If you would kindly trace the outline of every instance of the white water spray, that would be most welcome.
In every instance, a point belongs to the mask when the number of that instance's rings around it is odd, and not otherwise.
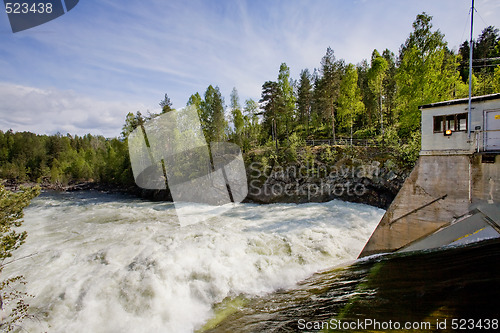
[[[203,325],[213,315],[212,306],[227,297],[263,295],[281,288],[289,288],[317,271],[331,267],[356,258],[383,214],[383,210],[364,205],[334,201],[326,203],[257,205],[253,204],[240,204],[234,209],[202,223],[180,227],[172,203],[155,203],[117,196],[83,193],[44,194],[35,200],[26,211],[24,228],[28,231],[28,240],[15,254],[15,258],[37,253],[34,257],[17,261],[6,267],[3,277],[23,274],[28,282],[27,291],[37,297],[29,302],[38,320],[24,322],[22,327],[31,332],[192,332]]]

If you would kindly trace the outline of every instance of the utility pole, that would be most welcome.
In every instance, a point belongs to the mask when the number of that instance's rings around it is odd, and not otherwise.
[[[474,6],[474,0],[472,0],[471,17],[470,42],[469,40],[469,90],[468,111],[468,138],[470,141],[471,135],[471,108],[472,86],[472,72],[473,50],[473,28]]]

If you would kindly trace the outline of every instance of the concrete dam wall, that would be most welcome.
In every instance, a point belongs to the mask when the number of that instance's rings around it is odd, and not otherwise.
[[[418,162],[362,251],[360,257],[380,253],[400,250],[433,234],[438,230],[448,227],[458,219],[472,211],[475,207],[489,205],[498,208],[500,193],[500,157],[496,154],[466,154],[462,155],[420,156]]]

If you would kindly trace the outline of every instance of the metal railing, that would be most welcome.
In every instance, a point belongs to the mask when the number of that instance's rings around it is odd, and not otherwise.
[[[496,129],[492,130],[476,130],[472,133],[474,133],[474,138],[473,143],[475,152],[480,153],[478,152],[500,151],[500,144],[499,146],[495,145],[489,143],[488,140],[495,141],[500,139],[496,138],[491,138],[487,137],[488,132],[489,133],[496,132],[500,132],[500,129]]]
[[[309,139],[305,140],[306,145],[312,146],[327,145],[333,146],[337,145],[342,146],[348,146],[350,145],[354,146],[375,147],[381,145],[372,139],[361,139],[339,138],[335,139],[337,140],[329,139]]]

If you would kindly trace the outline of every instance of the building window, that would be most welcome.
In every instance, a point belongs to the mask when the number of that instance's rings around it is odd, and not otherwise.
[[[468,117],[467,113],[457,114],[457,131],[467,131],[467,123]]]
[[[459,114],[446,115],[436,116],[433,117],[433,129],[434,133],[442,133],[446,131],[446,130],[450,130],[454,132],[457,131],[467,131],[467,113],[463,113]]]
[[[453,115],[448,115],[446,116],[445,117],[446,121],[445,122],[446,127],[445,130],[450,130],[455,131],[455,123],[456,125],[455,117],[457,116]]]
[[[444,120],[443,116],[435,116],[434,119],[434,133],[443,132],[444,124]]]

